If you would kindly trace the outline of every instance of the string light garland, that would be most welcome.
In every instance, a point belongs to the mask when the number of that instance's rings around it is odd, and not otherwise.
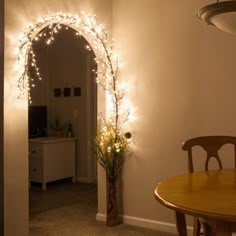
[[[122,103],[125,93],[126,88],[118,81],[119,59],[113,52],[113,48],[114,40],[108,43],[108,35],[103,25],[99,23],[95,15],[88,15],[83,12],[79,15],[75,15],[59,12],[57,14],[38,19],[37,23],[28,25],[23,33],[19,37],[19,41],[16,54],[17,54],[16,66],[19,73],[18,86],[20,93],[19,97],[28,95],[29,104],[31,101],[31,88],[35,86],[35,79],[39,80],[43,79],[40,73],[40,70],[37,63],[37,59],[32,46],[34,41],[44,40],[46,45],[50,46],[55,39],[59,31],[64,28],[68,29],[71,28],[75,29],[76,36],[85,36],[85,37],[89,43],[86,47],[87,50],[94,50],[96,54],[96,58],[95,59],[96,63],[100,65],[100,71],[94,71],[96,74],[96,81],[100,86],[100,87],[106,91],[112,103],[112,110],[110,111],[109,118],[113,120],[114,125],[118,128],[119,124],[119,118],[121,115],[121,108],[126,114],[122,113],[123,119],[122,123],[126,122],[129,118],[131,109]],[[35,76],[31,76],[29,66],[31,66],[31,70],[33,70]]]
[[[86,47],[87,50],[94,50],[96,56],[95,61],[99,66],[96,72],[96,83],[106,92],[107,98],[112,104],[111,109],[106,114],[106,118],[101,113],[97,131],[97,135],[95,140],[97,152],[98,161],[104,168],[108,174],[108,171],[111,175],[118,173],[122,163],[120,157],[128,148],[132,134],[129,132],[123,132],[122,128],[127,121],[132,117],[130,105],[127,101],[125,94],[127,87],[118,80],[118,73],[120,65],[118,56],[113,53],[113,49],[114,39],[109,43],[107,33],[103,25],[98,22],[96,16],[87,15],[83,12],[79,15],[74,15],[60,12],[56,14],[48,16],[44,18],[39,18],[35,24],[28,25],[23,33],[19,37],[19,41],[17,49],[17,57],[16,64],[19,75],[18,86],[20,93],[19,97],[28,96],[29,103],[31,103],[31,88],[35,87],[35,80],[43,80],[38,64],[36,55],[33,49],[33,41],[43,40],[46,45],[50,46],[56,38],[57,34],[63,28],[67,29],[71,28],[75,30],[76,36],[84,36],[89,43]],[[107,162],[112,163],[112,170],[107,169]],[[29,72],[34,70],[34,76]]]

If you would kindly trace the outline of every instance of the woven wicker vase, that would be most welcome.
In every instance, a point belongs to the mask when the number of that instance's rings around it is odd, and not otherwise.
[[[117,177],[112,177],[108,176],[107,179],[107,185],[108,189],[107,194],[107,212],[106,225],[109,226],[115,226],[120,224],[121,223],[119,218],[117,200]]]

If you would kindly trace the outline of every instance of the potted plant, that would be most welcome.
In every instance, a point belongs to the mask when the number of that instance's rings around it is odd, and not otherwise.
[[[56,137],[62,137],[65,129],[67,127],[72,123],[70,122],[69,121],[62,124],[61,125],[60,117],[57,115],[56,115],[54,120],[52,124],[51,123],[51,128],[54,132]]]

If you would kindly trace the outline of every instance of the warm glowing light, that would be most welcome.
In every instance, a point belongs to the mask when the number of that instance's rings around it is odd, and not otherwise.
[[[103,25],[98,22],[95,15],[88,15],[83,12],[79,15],[73,15],[69,13],[64,13],[60,12],[56,14],[48,16],[44,18],[39,18],[37,22],[33,24],[31,23],[27,26],[24,32],[19,35],[18,42],[18,46],[15,52],[17,57],[15,69],[19,73],[18,86],[20,90],[20,96],[28,96],[29,103],[31,103],[31,88],[36,86],[35,80],[41,80],[43,79],[38,66],[37,58],[32,46],[34,41],[42,41],[49,46],[54,42],[60,30],[72,28],[75,29],[75,35],[78,36],[83,35],[89,43],[86,47],[87,50],[94,50],[96,55],[95,61],[99,66],[99,71],[93,71],[96,75],[96,81],[100,87],[106,92],[107,109],[106,118],[112,126],[113,128],[109,130],[106,127],[106,123],[103,124],[105,129],[101,135],[105,138],[109,136],[116,130],[118,135],[122,125],[130,119],[131,115],[131,104],[124,95],[128,89],[128,83],[120,83],[118,80],[118,71],[121,65],[118,53],[113,53],[114,39],[109,42],[108,37]],[[118,154],[123,148],[121,143],[115,143],[115,150]],[[29,73],[28,65],[32,67],[35,76],[33,78]],[[101,146],[107,146],[105,140],[101,140]],[[107,151],[109,152],[113,150],[113,147],[108,146]]]

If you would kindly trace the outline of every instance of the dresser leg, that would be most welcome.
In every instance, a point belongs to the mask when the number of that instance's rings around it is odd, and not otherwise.
[[[45,191],[46,191],[46,182],[43,182],[42,185],[42,190]]]
[[[176,223],[177,231],[179,236],[187,236],[186,222],[185,218],[185,214],[179,212],[175,212],[176,219]]]

